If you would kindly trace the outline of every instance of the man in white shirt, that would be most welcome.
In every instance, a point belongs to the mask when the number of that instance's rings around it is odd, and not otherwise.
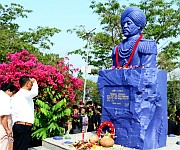
[[[22,76],[19,81],[19,82],[21,89],[14,95],[13,100],[13,108],[14,106],[13,117],[12,115],[14,125],[13,126],[13,135],[14,139],[13,150],[27,150],[30,145],[31,141],[31,131],[32,125],[34,122],[34,105],[33,98],[38,95],[38,85],[35,79],[27,76]]]

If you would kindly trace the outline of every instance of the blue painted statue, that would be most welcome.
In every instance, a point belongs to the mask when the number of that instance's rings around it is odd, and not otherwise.
[[[144,13],[138,7],[127,7],[121,15],[121,24],[123,33],[126,38],[119,45],[115,46],[112,53],[113,65],[114,67],[122,69],[114,69],[100,70],[98,80],[98,88],[102,102],[102,111],[101,122],[108,121],[114,125],[115,129],[115,143],[128,147],[143,150],[159,148],[165,146],[166,146],[167,130],[168,123],[167,122],[167,75],[165,71],[156,68],[156,63],[157,47],[155,41],[144,39],[141,33],[146,23],[146,18]]]
[[[146,17],[143,11],[141,10],[137,7],[129,7],[124,10],[124,11],[121,16],[121,23],[122,31],[126,39],[122,41],[119,45],[115,46],[112,53],[113,65],[117,68],[139,67],[146,68],[154,68],[156,67],[156,63],[157,47],[155,41],[151,40],[144,39],[142,33],[141,35],[142,30],[145,26],[146,22]]]

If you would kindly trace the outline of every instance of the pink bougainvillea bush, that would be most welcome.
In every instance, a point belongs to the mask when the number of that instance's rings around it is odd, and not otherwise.
[[[34,131],[33,135],[37,138],[45,138],[51,136],[58,135],[64,131],[62,125],[66,124],[67,119],[71,112],[70,106],[74,104],[79,101],[82,95],[83,87],[83,80],[73,76],[69,68],[70,64],[65,64],[64,59],[63,59],[54,66],[45,65],[40,62],[35,58],[33,54],[30,54],[26,49],[21,52],[17,52],[13,54],[9,53],[8,52],[7,57],[8,63],[0,64],[0,84],[3,82],[12,82],[19,87],[19,83],[18,82],[20,77],[24,75],[28,75],[28,76],[36,78],[39,86],[39,95],[35,99],[35,118]],[[78,71],[78,69],[74,69],[74,71]]]

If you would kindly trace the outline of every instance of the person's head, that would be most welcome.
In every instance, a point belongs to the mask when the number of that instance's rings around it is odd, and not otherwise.
[[[102,108],[102,106],[99,102],[97,105],[97,108]]]
[[[33,82],[31,80],[29,76],[22,76],[19,80],[20,87],[26,89],[27,90],[31,90],[32,86],[33,86]]]
[[[79,113],[79,109],[77,105],[73,105],[73,114],[75,115]]]
[[[18,90],[18,88],[12,83],[2,83],[1,86],[1,90],[3,91],[10,96],[13,96]]]
[[[146,18],[145,14],[142,10],[137,7],[129,7],[125,9],[121,16],[121,20],[120,24],[121,22],[122,31],[124,35],[124,36],[129,37],[136,35],[141,33],[142,29],[145,27],[146,23]]]
[[[83,116],[86,112],[86,108],[85,107],[81,107],[81,113]]]
[[[94,107],[92,106],[89,107],[89,112],[94,112]]]
[[[96,109],[98,105],[98,103],[96,102],[92,103],[94,104],[94,108]]]
[[[97,108],[97,114],[101,115],[102,111],[102,108]]]
[[[79,101],[79,106],[84,107],[84,104],[82,100]]]
[[[88,109],[91,105],[92,107],[92,101],[88,101],[86,104],[86,106]]]

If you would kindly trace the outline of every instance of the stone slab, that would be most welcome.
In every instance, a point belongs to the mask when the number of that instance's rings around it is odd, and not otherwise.
[[[28,148],[28,150],[51,150],[49,149],[48,149],[42,146],[40,146],[36,147]]]
[[[55,140],[52,138],[47,138],[42,141],[42,146],[47,148],[51,150],[51,149],[54,150],[75,150],[75,148],[71,145],[73,144],[65,144],[66,141],[75,142],[77,142],[82,139],[82,134],[80,133],[78,134],[70,134],[71,139],[65,139],[64,136],[62,140]],[[89,140],[89,137],[94,133],[89,132],[87,133],[85,133],[84,138],[85,140]]]
[[[81,138],[81,134],[71,134],[71,139],[68,140],[63,138],[62,140],[55,140],[52,138],[48,138],[43,140],[43,147],[47,148],[45,149],[43,150],[46,150],[75,150],[75,148],[71,145],[64,144],[65,141],[70,141],[74,142],[80,140]],[[167,141],[166,144],[168,144],[164,147],[159,148],[155,149],[150,149],[153,150],[180,150],[180,145],[177,145],[176,142],[179,141],[180,141],[180,136],[176,136],[174,137],[167,137]],[[114,145],[113,147],[109,148],[104,148],[104,150],[137,150],[135,149],[125,147],[123,148],[119,145]],[[89,137],[94,133],[85,133],[85,139],[89,139]],[[36,149],[38,150],[42,150],[44,149]],[[32,150],[34,150],[33,148]]]

